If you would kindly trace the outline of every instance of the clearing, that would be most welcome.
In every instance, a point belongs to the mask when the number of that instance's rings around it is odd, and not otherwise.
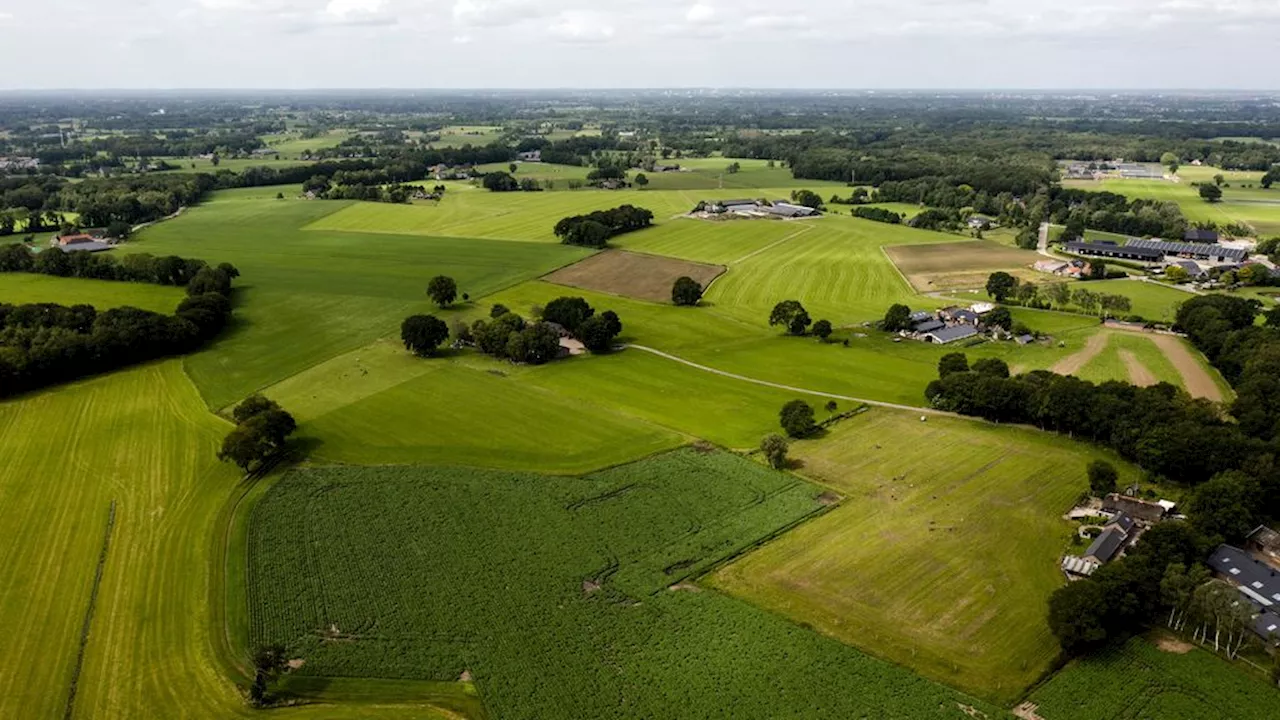
[[[543,278],[547,282],[662,303],[670,301],[674,281],[682,276],[690,277],[706,288],[717,277],[725,272],[725,267],[617,250],[607,250],[553,272]]]
[[[100,310],[128,306],[170,315],[186,295],[184,288],[141,283],[65,278],[33,273],[0,273],[0,303],[16,304],[37,303],[56,303],[64,305],[89,304]]]
[[[455,468],[316,468],[294,471],[273,487],[255,508],[248,538],[252,641],[281,642],[306,662],[298,673],[453,680],[469,672],[493,718],[558,718],[711,717],[727,712],[736,718],[912,717],[964,719],[959,705],[974,705],[993,718],[998,710],[720,593],[667,590],[797,522],[823,511],[822,489],[729,454],[684,449],[584,477],[555,477]]]
[[[712,582],[717,587],[935,679],[1000,703],[1010,703],[1050,665],[1059,651],[1045,619],[1049,594],[1063,582],[1056,562],[1072,529],[1060,516],[1087,486],[1084,469],[1089,459],[1108,457],[1128,480],[1138,473],[1111,455],[1068,439],[1032,431],[937,417],[922,422],[918,413],[874,409],[834,426],[827,437],[792,445],[802,473],[848,498],[824,516],[799,527],[715,573]]]

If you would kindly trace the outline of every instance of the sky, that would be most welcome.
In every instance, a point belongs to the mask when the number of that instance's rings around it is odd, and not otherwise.
[[[112,0],[0,0],[0,89],[333,88],[653,88],[682,87],[1013,89],[1117,88],[1134,89],[1280,89],[1280,0]],[[75,29],[74,39],[50,43],[49,27]]]

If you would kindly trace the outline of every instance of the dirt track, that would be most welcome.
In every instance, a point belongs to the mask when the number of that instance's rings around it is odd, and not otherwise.
[[[1204,398],[1217,402],[1224,399],[1219,387],[1211,376],[1195,358],[1180,338],[1164,335],[1152,334],[1148,336],[1163,352],[1180,374],[1187,392],[1194,397]]]
[[[1099,332],[1089,338],[1084,348],[1078,352],[1062,359],[1051,368],[1052,372],[1062,375],[1070,375],[1076,373],[1104,350],[1109,340],[1109,334],[1105,332]]]
[[[1131,383],[1141,387],[1147,387],[1157,384],[1158,381],[1156,377],[1131,351],[1122,349],[1118,352],[1127,369]]]

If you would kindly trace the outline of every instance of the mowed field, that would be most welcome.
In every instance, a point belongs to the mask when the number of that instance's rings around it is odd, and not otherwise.
[[[1038,716],[1047,720],[1266,720],[1280,716],[1280,693],[1258,673],[1253,675],[1204,650],[1182,647],[1169,651],[1160,649],[1148,638],[1134,638],[1122,646],[1106,650],[1090,658],[1074,662],[1036,689],[1028,698]],[[1157,632],[1156,643],[1162,639]]]
[[[1265,191],[1257,184],[1262,176],[1261,172],[1243,173],[1222,171],[1215,168],[1180,168],[1181,183],[1158,180],[1112,179],[1100,181],[1065,181],[1064,186],[1089,190],[1110,191],[1131,197],[1170,201],[1177,203],[1186,217],[1193,222],[1210,221],[1223,225],[1231,223],[1243,223],[1254,228],[1258,236],[1263,237],[1280,234],[1280,186]],[[1208,203],[1199,197],[1198,188],[1192,186],[1191,182],[1212,182],[1212,174],[1223,172],[1232,187],[1224,187],[1222,202]],[[1253,184],[1252,188],[1241,187],[1242,184]]]
[[[960,287],[983,287],[990,272],[1003,271],[1024,272],[1028,267],[1043,257],[1032,251],[1013,248],[988,240],[930,244],[916,244],[887,247],[885,251],[915,289],[924,292]]]
[[[690,277],[705,288],[726,270],[723,266],[711,265],[618,250],[607,250],[546,275],[543,280],[552,283],[641,299],[659,303],[670,302],[674,283],[679,277]]]
[[[207,412],[177,360],[147,365],[0,403],[0,535],[0,635],[0,718],[254,717],[231,678],[244,659],[223,649],[220,511],[235,495],[240,475],[214,458],[219,440],[230,426]],[[389,696],[384,704],[369,706],[318,705],[277,711],[281,717],[444,717],[423,704]],[[68,707],[98,568],[101,572],[72,707]]]
[[[29,273],[0,273],[0,303],[14,304],[39,303],[56,303],[64,305],[90,304],[101,310],[117,307],[129,306],[166,314],[171,314],[186,295],[182,288],[147,284],[66,278]]]
[[[793,718],[892,717],[965,719],[975,709],[993,718],[999,710],[749,605],[688,582],[708,567],[823,509],[822,489],[732,455],[686,449],[583,477],[555,477],[454,468],[313,468],[292,473],[272,489],[255,509],[249,536],[249,580],[253,642],[282,642],[304,663],[299,674],[475,680],[490,716],[507,719],[678,717]]]
[[[825,516],[800,527],[717,572],[711,581],[717,588],[810,625],[823,632],[936,679],[999,702],[1010,702],[1048,667],[1059,651],[1045,621],[1049,593],[1062,583],[1057,561],[1073,529],[1060,517],[1087,486],[1085,464],[1102,453],[1083,444],[1037,432],[934,417],[923,423],[918,413],[875,409],[837,425],[826,438],[795,443],[792,455],[800,461],[799,472],[848,498]],[[1137,479],[1136,471],[1118,462],[1123,479]]]

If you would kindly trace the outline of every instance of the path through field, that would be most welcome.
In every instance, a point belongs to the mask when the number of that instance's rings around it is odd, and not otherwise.
[[[1218,403],[1224,399],[1221,389],[1211,376],[1192,354],[1180,338],[1166,335],[1153,334],[1148,337],[1158,346],[1180,374],[1185,388],[1194,397],[1205,398]]]
[[[1143,387],[1155,385],[1158,381],[1155,375],[1129,350],[1123,349],[1118,352],[1127,369],[1131,383],[1138,386]]]
[[[1062,375],[1070,375],[1075,374],[1103,351],[1108,343],[1109,335],[1103,331],[1090,337],[1083,349],[1061,360],[1051,368],[1052,372]]]

